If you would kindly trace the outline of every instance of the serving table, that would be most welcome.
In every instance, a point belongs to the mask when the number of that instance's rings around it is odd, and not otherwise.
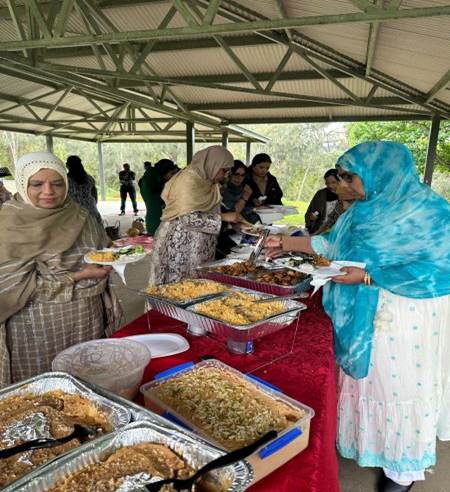
[[[229,353],[223,340],[216,336],[206,336],[198,337],[186,334],[186,324],[153,311],[149,311],[124,327],[112,336],[123,337],[151,332],[169,332],[181,334],[187,338],[190,344],[189,351],[168,357],[153,359],[144,372],[143,383],[150,381],[155,374],[180,364],[191,361],[197,362],[203,358],[213,357],[243,372],[250,372],[276,386],[289,396],[313,408],[316,416],[312,419],[309,445],[307,449],[268,476],[248,489],[252,492],[339,492],[338,468],[335,444],[337,400],[336,395],[336,376],[331,323],[322,308],[319,294],[305,301],[309,308],[302,313],[297,331],[294,324],[272,335],[255,341],[256,349],[253,354],[239,355]],[[139,396],[137,402],[142,404],[143,398]]]

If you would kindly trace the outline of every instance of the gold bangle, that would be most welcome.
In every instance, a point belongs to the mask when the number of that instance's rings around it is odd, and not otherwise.
[[[372,282],[372,280],[370,274],[366,271],[364,275],[364,283],[366,286],[370,286]]]

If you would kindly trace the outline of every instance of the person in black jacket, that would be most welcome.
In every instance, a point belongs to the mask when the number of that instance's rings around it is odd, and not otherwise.
[[[338,174],[337,169],[330,169],[324,174],[325,186],[326,187],[316,192],[305,214],[305,225],[310,234],[315,233],[325,222],[338,203],[338,195],[336,194],[336,190],[338,183]]]
[[[132,202],[133,207],[134,211],[134,215],[138,215],[138,211],[136,199],[135,178],[136,180],[135,174],[130,168],[130,164],[126,163],[123,166],[123,170],[119,172],[120,189],[121,203],[121,213],[118,215],[124,215],[127,196],[128,194]]]
[[[270,156],[264,153],[261,153],[254,156],[249,171],[249,175],[245,183],[247,185],[251,188],[252,192],[249,201],[249,205],[256,206],[263,205],[282,205],[281,199],[283,194],[277,180],[269,171],[272,162]]]

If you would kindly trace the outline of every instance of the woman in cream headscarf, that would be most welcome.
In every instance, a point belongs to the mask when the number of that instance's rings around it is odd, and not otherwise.
[[[222,146],[211,146],[195,154],[190,165],[167,182],[161,196],[166,205],[162,217],[162,222],[155,234],[150,273],[149,285],[156,285],[179,280],[184,277],[192,275],[197,266],[214,258],[216,244],[222,221],[233,222],[237,220],[239,216],[236,212],[221,214],[220,209],[221,198],[219,184],[225,180],[226,176],[233,165],[233,155]]]
[[[120,315],[120,309],[116,300],[106,291],[110,268],[83,264],[83,256],[90,250],[107,246],[108,240],[102,228],[80,207],[67,196],[67,175],[63,164],[56,156],[47,152],[34,152],[19,159],[16,165],[16,182],[18,193],[0,209],[0,331],[0,387],[24,379],[51,369],[51,361],[58,352],[76,343],[104,336],[106,328],[113,329],[108,321]]]

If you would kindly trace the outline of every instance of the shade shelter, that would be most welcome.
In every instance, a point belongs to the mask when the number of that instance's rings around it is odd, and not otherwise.
[[[101,142],[123,142],[186,141],[190,158],[195,140],[218,141],[238,140],[247,142],[247,155],[252,141],[265,141],[262,137],[240,126],[251,123],[347,121],[368,120],[432,120],[425,180],[430,183],[440,122],[450,117],[450,4],[441,1],[391,0],[332,0],[311,2],[300,0],[52,0],[0,1],[0,128],[46,135],[50,147],[53,136]]]

